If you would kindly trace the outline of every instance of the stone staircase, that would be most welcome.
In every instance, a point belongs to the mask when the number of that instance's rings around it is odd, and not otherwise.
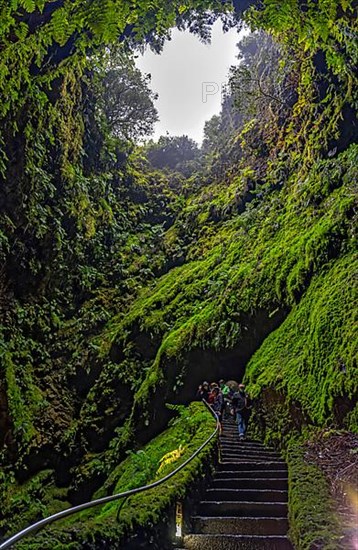
[[[292,550],[292,546],[287,536],[288,526],[287,511],[288,490],[287,465],[277,453],[265,447],[261,443],[252,441],[239,441],[236,423],[231,419],[223,422],[223,433],[220,439],[220,461],[212,482],[203,495],[203,499],[199,504],[195,515],[191,517],[192,533],[183,536],[184,549],[191,550]]]

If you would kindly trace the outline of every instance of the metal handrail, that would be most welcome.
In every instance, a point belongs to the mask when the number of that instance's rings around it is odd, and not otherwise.
[[[148,485],[133,489],[117,494],[104,497],[69,508],[56,513],[33,524],[15,534],[0,545],[0,550],[4,550],[11,547],[14,544],[31,533],[40,529],[49,524],[81,511],[100,505],[108,503],[126,497],[155,488],[163,483],[175,475],[192,461],[200,452],[213,438],[217,433],[220,427],[219,417],[209,404],[203,399],[204,403],[215,417],[216,421],[216,427],[214,431],[200,447],[182,464],[172,472],[161,479]]]

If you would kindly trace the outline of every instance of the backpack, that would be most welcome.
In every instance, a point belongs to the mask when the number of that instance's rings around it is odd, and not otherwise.
[[[232,399],[232,404],[235,410],[235,411],[239,411],[239,412],[246,408],[247,402],[247,398],[246,394],[243,394],[239,392],[235,392]]]

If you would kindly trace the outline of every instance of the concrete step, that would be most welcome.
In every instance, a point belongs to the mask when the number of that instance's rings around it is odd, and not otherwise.
[[[234,471],[230,470],[226,470],[216,471],[214,479],[242,478],[250,478],[258,480],[264,478],[287,478],[288,473],[287,469],[273,470],[252,470],[238,469]]]
[[[231,430],[223,431],[219,438],[219,441],[222,441],[224,439],[230,440],[231,439],[239,439],[239,433],[237,429],[237,427],[235,430]],[[264,444],[259,441],[255,441],[255,439],[250,439],[250,438],[246,436],[245,439],[241,439],[242,443],[244,443],[247,445],[252,445],[258,447],[264,447]]]
[[[212,488],[242,489],[265,489],[288,490],[288,478],[283,478],[269,477],[257,479],[253,478],[240,478],[235,476],[231,478],[213,478]]]
[[[243,446],[238,442],[236,443],[219,445],[222,452],[239,452],[248,454],[251,456],[253,456],[261,454],[277,456],[282,456],[277,452],[268,450],[264,448],[248,448]]]
[[[280,453],[273,450],[268,450],[264,448],[259,449],[257,448],[251,449],[253,448],[247,448],[243,446],[239,443],[235,444],[229,445],[220,445],[221,452],[228,453],[232,453],[230,454],[236,453],[245,454],[253,458],[253,459],[258,456],[264,456],[268,458],[271,457],[278,457],[282,460],[284,460]]]
[[[227,440],[228,441],[239,441],[243,444],[252,445],[250,446],[264,447],[264,444],[261,442],[253,440],[249,438],[245,437],[245,439],[239,439],[239,433],[237,429],[233,430],[224,431],[226,430],[224,430],[220,436],[219,439],[221,441]]]
[[[249,449],[253,451],[278,452],[273,449],[274,448],[270,448],[263,446],[255,445],[242,441],[238,438],[233,438],[230,440],[221,440],[220,442],[220,446],[229,447],[236,447],[244,449]]]
[[[225,439],[230,440],[234,439],[239,439],[239,433],[237,428],[234,429],[236,430],[224,430],[220,436],[219,441],[223,441]],[[255,447],[264,447],[264,444],[259,441],[255,441],[255,439],[250,439],[249,437],[245,437],[245,439],[239,441],[247,445],[251,445]]]
[[[221,441],[220,443],[220,447],[226,449],[238,449],[253,452],[264,452],[269,453],[280,454],[272,448],[268,448],[263,446],[252,445],[246,444],[238,439],[237,440],[229,441]]]
[[[263,455],[258,455],[254,457],[248,454],[244,453],[221,453],[220,458],[220,462],[238,462],[236,461],[243,462],[277,462],[281,463],[283,462],[281,457],[274,457],[270,456],[270,457]]]
[[[223,460],[218,464],[219,470],[228,470],[232,471],[243,470],[282,470],[287,469],[286,463],[283,461],[248,461],[236,459],[237,460],[230,460],[232,461]]]
[[[240,440],[236,433],[236,435],[235,436],[222,438],[220,440],[220,445],[240,445],[240,447],[255,450],[273,450],[275,449],[269,448],[269,449],[263,445],[255,444],[245,441]]]
[[[260,448],[255,446],[256,447],[251,447],[243,445],[238,441],[237,442],[227,443],[221,443],[220,445],[220,449],[227,451],[238,451],[255,454],[259,453],[263,453],[279,455],[280,454],[276,452],[271,450],[268,450],[263,447]]]
[[[236,501],[259,502],[287,502],[288,498],[288,494],[287,490],[263,489],[254,489],[212,488],[205,491],[204,498],[211,501]]]
[[[280,454],[274,451],[268,451],[267,449],[263,448],[250,448],[243,446],[238,442],[237,443],[227,444],[221,444],[219,448],[222,450],[220,451],[229,452],[237,452],[246,453],[250,455],[250,456],[254,456],[260,454],[265,454],[270,455],[281,456]]]
[[[193,532],[207,534],[230,534],[253,535],[286,535],[289,526],[287,518],[283,517],[240,517],[213,517],[193,516]]]
[[[221,450],[221,455],[222,459],[229,460],[237,458],[241,459],[256,460],[282,461],[282,457],[280,455],[276,454],[261,452],[263,451],[252,453],[253,452],[237,449],[239,450]]]
[[[287,502],[267,502],[231,501],[214,501],[204,500],[199,503],[198,515],[207,516],[220,516],[257,517],[286,517],[288,512]]]
[[[225,420],[223,432],[220,438],[220,460],[210,487],[206,491],[202,501],[198,503],[196,516],[192,517],[193,533],[185,535],[183,547],[188,550],[292,550],[292,546],[286,535],[288,530],[288,473],[286,464],[278,452],[272,448],[265,447],[261,442],[249,439],[239,440],[237,425],[233,420]]]
[[[275,449],[266,447],[262,445],[256,444],[241,440],[239,438],[236,434],[231,437],[227,437],[220,439],[220,445],[223,446],[240,446],[241,448],[245,448],[255,450],[260,450],[275,451]]]
[[[281,457],[270,457],[262,456],[252,457],[249,455],[236,453],[238,454],[220,454],[220,462],[231,462],[235,463],[250,462],[259,463],[257,462],[267,463],[265,462],[274,463],[284,463]]]
[[[184,545],[187,550],[272,550],[292,550],[292,546],[287,537],[278,535],[266,535],[262,536],[242,535],[201,534],[192,534],[184,536]]]

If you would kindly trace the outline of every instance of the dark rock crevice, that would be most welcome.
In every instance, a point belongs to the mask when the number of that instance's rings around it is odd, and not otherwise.
[[[230,350],[223,350],[217,351],[210,349],[203,350],[198,348],[189,352],[180,362],[166,360],[165,367],[165,385],[156,388],[155,392],[151,392],[146,403],[146,417],[143,416],[142,405],[135,405],[132,421],[136,429],[136,438],[142,445],[154,437],[164,429],[173,414],[164,404],[169,403],[186,405],[195,399],[197,387],[203,380],[216,381],[222,378],[227,380],[232,379],[240,381],[244,378],[246,365],[251,357],[259,348],[267,336],[279,327],[289,313],[288,308],[279,309],[273,314],[265,310],[258,311],[252,316],[242,319],[242,324],[245,328],[240,343]]]
[[[188,355],[186,360],[187,368],[187,373],[183,381],[183,385],[174,397],[174,402],[187,403],[191,401],[194,397],[197,386],[204,380],[212,381],[216,381],[222,378],[226,380],[232,379],[240,381],[244,377],[246,365],[252,356],[259,348],[267,336],[279,327],[286,317],[289,309],[281,308],[273,315],[267,311],[263,310],[256,312],[253,316],[244,318],[241,323],[244,328],[240,342],[232,349],[219,351],[198,349],[191,351]]]

